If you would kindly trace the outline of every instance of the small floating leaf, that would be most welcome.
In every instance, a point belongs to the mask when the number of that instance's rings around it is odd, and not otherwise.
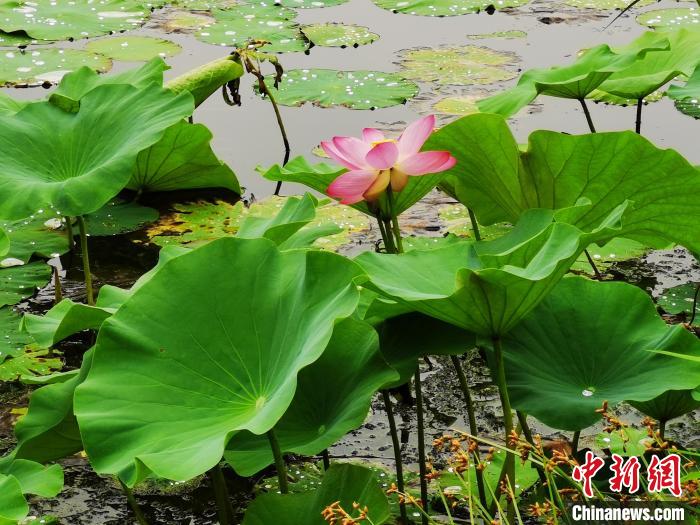
[[[641,257],[652,250],[643,244],[629,239],[621,238],[615,238],[608,243],[601,247],[595,244],[588,247],[587,250],[592,259],[599,270],[605,270],[617,262]],[[585,254],[582,254],[572,266],[573,269],[592,274],[593,270]]]
[[[347,25],[336,23],[323,23],[307,25],[302,27],[302,31],[309,41],[317,46],[328,47],[357,47],[361,45],[369,44],[379,39],[379,35],[370,31],[366,27],[355,25]]]
[[[32,296],[36,293],[37,289],[46,285],[50,278],[51,274],[51,268],[43,262],[33,262],[33,263],[1,269],[0,272],[0,307],[18,303],[24,299]]]
[[[466,96],[461,96],[447,97],[440,100],[433,106],[435,110],[441,113],[452,115],[466,115],[479,112],[477,105],[477,101],[484,97],[478,96],[464,95]]]
[[[700,295],[697,302],[695,300],[698,284],[692,283],[687,283],[667,290],[658,298],[657,303],[666,313],[673,315],[685,314],[692,317],[692,308],[695,303],[695,312],[696,316],[695,323],[700,324]]]
[[[415,15],[432,16],[454,16],[472,13],[477,13],[483,10],[488,11],[491,9],[498,10],[506,8],[519,7],[528,3],[531,0],[412,0],[373,0],[376,5],[384,9],[390,10],[396,13]]]
[[[439,84],[469,85],[476,84],[488,84],[508,80],[516,77],[517,73],[511,66],[519,60],[513,53],[494,50],[486,47],[470,45],[460,47],[424,48],[405,51],[401,58],[402,73],[405,78],[426,82],[435,82]]]
[[[376,71],[340,71],[325,69],[295,69],[286,72],[275,95],[278,104],[290,106],[300,106],[307,103],[322,107],[343,106],[352,109],[371,109],[389,107],[401,104],[414,97],[419,91],[415,84],[396,73],[388,73]]]
[[[0,228],[4,229],[10,239],[10,250],[6,256],[19,259],[27,263],[33,254],[48,258],[65,253],[68,249],[68,240],[63,221],[63,217],[49,208],[38,210],[29,217],[16,221],[0,221]]]
[[[176,33],[193,31],[207,25],[215,23],[214,18],[205,13],[201,13],[184,11],[169,11],[164,18],[157,21],[158,27],[167,33]]]
[[[89,234],[95,236],[106,236],[117,235],[127,233],[141,229],[146,224],[152,222],[158,219],[159,215],[158,211],[152,208],[141,206],[132,202],[124,202],[116,198],[97,211],[85,216],[87,229]]]
[[[467,38],[472,40],[491,39],[501,38],[506,39],[527,38],[527,33],[523,31],[519,30],[509,30],[507,31],[500,31],[489,33],[479,34],[475,34],[467,35]]]
[[[665,30],[675,30],[683,27],[696,28],[700,28],[700,7],[691,7],[689,8],[674,8],[654,10],[641,14],[637,18],[637,22],[651,28]]]
[[[106,56],[114,60],[127,61],[146,61],[158,56],[163,57],[168,57],[173,56],[181,52],[181,47],[172,41],[157,38],[138,36],[125,36],[121,37],[105,38],[89,42],[86,46],[86,50]]]
[[[218,9],[211,12],[216,22],[210,26],[206,26],[196,33],[196,37],[203,42],[222,46],[238,48],[243,47],[251,40],[261,40],[270,42],[262,50],[273,52],[291,52],[304,51],[308,48],[308,44],[300,30],[300,26],[295,22],[296,12],[290,9],[272,5],[252,4],[254,5],[239,5],[227,10]]]
[[[15,357],[11,357],[0,364],[0,381],[11,381],[25,375],[32,376],[41,376],[50,374],[62,368],[63,364],[60,358],[54,357],[48,357],[49,350],[40,348],[35,346],[27,346],[24,351]]]
[[[44,48],[37,49],[33,48],[25,51],[16,50],[8,51],[0,51],[0,85],[15,85],[19,84],[38,85],[45,83],[56,84],[68,73],[83,66],[87,66],[92,69],[102,73],[111,69],[112,63],[109,58],[85,51],[70,49]]]
[[[349,0],[275,0],[275,5],[278,5],[290,8],[296,8],[300,9],[329,7],[344,4]],[[249,3],[257,3],[266,4],[265,0],[249,0]]]

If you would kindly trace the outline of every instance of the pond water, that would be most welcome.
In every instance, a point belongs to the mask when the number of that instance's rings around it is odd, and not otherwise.
[[[474,45],[511,53],[514,59],[507,66],[513,73],[534,67],[541,67],[570,62],[579,50],[603,43],[623,45],[645,31],[632,16],[625,16],[605,30],[613,12],[569,7],[556,1],[536,0],[516,9],[489,15],[484,13],[450,17],[426,17],[392,13],[367,0],[353,0],[335,7],[299,10],[298,23],[339,22],[364,26],[381,36],[372,44],[346,49],[315,47],[308,53],[288,53],[278,56],[285,69],[324,68],[343,70],[369,69],[388,72],[401,70],[400,59],[410,49]],[[214,134],[213,147],[219,157],[233,168],[246,191],[245,199],[261,199],[271,194],[275,185],[256,174],[255,167],[282,162],[282,144],[270,104],[253,93],[251,76],[246,76],[241,85],[242,107],[230,107],[216,94],[195,111],[194,120],[208,126]],[[355,135],[367,125],[394,131],[421,115],[436,112],[442,124],[457,117],[441,113],[433,106],[446,97],[478,97],[514,84],[514,80],[478,85],[442,85],[438,82],[419,82],[420,94],[406,104],[372,111],[316,108],[310,105],[280,108],[291,141],[292,155],[310,156],[320,141],[335,135]],[[67,488],[56,500],[36,502],[35,514],[52,514],[73,525],[129,523],[124,500],[116,485],[89,472],[83,459],[75,458],[65,463]],[[429,439],[448,428],[467,429],[457,382],[448,360],[438,359],[424,365]],[[675,148],[695,164],[700,164],[697,122],[675,110],[671,101],[665,98],[644,108],[643,134],[658,145]],[[156,261],[156,251],[126,239],[117,243],[94,240],[94,270],[100,282],[127,286]],[[215,523],[213,500],[205,482],[199,489],[171,487],[175,494],[139,497],[150,518],[159,523],[188,524]],[[651,253],[642,260],[616,269],[658,295],[671,286],[700,280],[700,270],[681,250]],[[576,134],[589,130],[580,107],[572,101],[545,97],[510,121],[518,139],[523,141],[535,129],[550,129]],[[392,462],[391,444],[381,402],[376,401],[364,426],[349,435],[330,450],[331,458],[356,457],[388,465]],[[159,9],[145,26],[129,34],[163,37],[181,44],[183,52],[167,60],[172,69],[166,74],[169,79],[227,53],[227,49],[203,43],[189,33],[165,33],[161,25],[173,8]],[[472,358],[469,369],[470,380],[475,388],[480,429],[496,433],[500,423],[500,406],[486,369],[477,356]],[[435,193],[413,212],[406,226],[434,236],[441,236],[448,227],[437,212],[438,206],[450,206],[451,200]],[[631,129],[634,124],[634,108],[593,104],[591,113],[599,130]],[[405,458],[409,465],[416,461],[414,412],[407,406],[399,410]],[[691,444],[700,445],[699,413],[675,421],[668,431]],[[7,437],[10,423],[9,409],[26,405],[26,391],[11,390],[4,392],[3,437]],[[83,289],[77,263],[64,260],[60,261],[68,271],[64,284],[66,296],[80,297]],[[50,287],[20,308],[42,310],[51,306],[52,292]],[[37,98],[47,95],[43,88],[2,90],[17,98]],[[71,339],[66,346],[68,362],[80,355],[69,348],[84,349],[87,341]],[[510,31],[526,32],[525,38],[468,37]],[[376,237],[376,232],[366,232],[354,240],[365,250]],[[537,423],[532,429],[554,439],[565,436]],[[641,419],[631,408],[622,407],[619,413],[631,423]],[[677,5],[677,1],[666,0],[633,12]],[[599,427],[584,432],[583,444],[590,444]],[[294,194],[305,190],[285,184],[282,194]],[[116,62],[113,71],[122,71],[136,64]],[[84,41],[60,44],[69,48],[83,48]],[[241,480],[234,480],[244,494],[250,487]]]

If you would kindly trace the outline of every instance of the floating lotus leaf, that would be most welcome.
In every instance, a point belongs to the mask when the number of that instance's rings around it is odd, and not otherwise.
[[[43,315],[25,314],[22,320],[22,329],[28,333],[41,347],[50,348],[67,337],[80,331],[90,329],[99,329],[103,321],[112,315],[116,310],[112,308],[104,308],[99,303],[94,306],[74,302],[70,299],[64,299]]]
[[[90,37],[131,29],[140,26],[150,14],[151,4],[137,0],[100,0],[95,3],[88,0],[65,1],[39,0],[33,1],[21,0],[17,1],[5,0],[0,5],[0,30],[9,33],[22,30],[31,37],[40,40],[63,40]]]
[[[293,182],[303,184],[312,189],[321,193],[325,193],[330,183],[347,170],[338,166],[321,163],[312,166],[304,157],[296,157],[284,166],[275,165],[265,170],[259,167],[257,169],[267,179],[277,181]],[[394,206],[397,214],[403,213],[426,195],[444,178],[445,172],[432,175],[426,175],[418,177],[410,177],[406,187],[395,196]],[[374,216],[367,206],[365,201],[352,205],[352,207],[370,216]]]
[[[641,402],[630,401],[630,404],[639,411],[655,419],[664,423],[668,421],[692,412],[700,407],[700,400],[696,400],[693,396],[693,390],[670,390],[649,401]]]
[[[621,238],[616,238],[602,246],[592,244],[586,250],[593,260],[598,270],[606,270],[616,263],[639,258],[648,253],[651,249],[638,242],[629,239]],[[594,274],[592,267],[585,254],[581,254],[572,269],[590,274]]]
[[[621,98],[636,100],[646,97],[680,75],[690,76],[700,61],[700,31],[681,30],[676,32],[664,34],[670,45],[667,50],[657,50],[649,52],[628,67],[611,75],[608,79],[599,86],[599,90]],[[631,44],[628,48],[645,48],[647,42],[659,41],[660,35],[648,32]]]
[[[275,5],[255,4],[240,4],[228,9],[214,9],[212,14],[216,21],[213,25],[206,26],[196,33],[197,38],[206,43],[229,47],[240,48],[245,47],[250,40],[262,40],[270,42],[264,47],[264,51],[275,52],[291,52],[304,51],[308,48],[308,44],[295,21],[296,11]]]
[[[232,205],[226,202],[220,201],[214,203],[200,202],[173,205],[175,212],[172,217],[165,216],[155,225],[148,229],[148,234],[152,242],[161,246],[179,245],[192,247],[221,238],[234,236],[237,232],[240,222],[240,218],[245,208],[242,202]]]
[[[554,217],[550,211],[538,209],[527,212],[510,232],[492,241],[473,242],[469,241],[453,242],[444,247],[430,250],[413,250],[401,255],[364,253],[355,259],[370,276],[371,288],[422,313],[481,335],[491,336],[506,333],[520,322],[558,282],[585,247],[593,241],[597,235],[607,235],[607,228],[602,226],[600,232],[589,235],[568,224],[553,221]],[[616,221],[611,217],[605,221],[611,224]]]
[[[296,8],[300,9],[329,7],[344,4],[349,0],[278,0],[274,5],[280,5],[289,8]],[[257,3],[266,4],[265,0],[254,0],[249,3]]]
[[[615,453],[624,456],[641,456],[650,448],[646,445],[653,445],[654,439],[650,437],[645,429],[638,429],[627,427],[611,433],[605,432],[597,435],[595,439],[596,446],[602,450],[608,450],[612,453]]]
[[[324,475],[321,486],[309,492],[285,495],[274,493],[268,493],[257,496],[247,509],[242,525],[297,525],[303,523],[307,525],[327,525],[327,521],[322,518],[322,511],[331,504],[338,502],[349,513],[356,502],[361,508],[368,507],[367,521],[375,525],[380,525],[388,522],[391,516],[389,503],[386,495],[373,471],[360,465],[333,463]],[[356,517],[359,511],[354,511],[351,516]]]
[[[493,39],[508,39],[527,38],[527,33],[520,30],[509,30],[507,31],[499,31],[490,33],[486,33],[476,34],[467,35],[467,38],[472,40]]]
[[[668,88],[668,96],[675,101],[675,107],[683,113],[696,119],[700,118],[700,66],[698,66],[692,75],[684,86],[678,86],[674,85]]]
[[[228,9],[240,5],[236,0],[174,0],[173,5],[196,12],[201,11],[210,11],[216,9]]]
[[[0,460],[0,522],[4,525],[14,524],[23,519],[28,515],[30,509],[24,495],[31,494],[49,498],[54,497],[63,489],[63,471],[59,465],[53,465],[46,467],[40,464],[25,460],[18,460],[7,457]]]
[[[201,13],[186,11],[170,11],[165,14],[165,18],[154,22],[158,23],[158,28],[167,33],[182,33],[194,31],[204,26],[213,24],[215,21],[212,17],[205,13]]]
[[[642,290],[626,283],[593,281],[580,277],[570,277],[563,280],[526,319],[503,339],[506,374],[511,401],[514,407],[535,417],[546,424],[562,430],[582,430],[601,418],[595,411],[606,401],[612,406],[623,400],[636,401],[649,401],[669,390],[691,389],[696,387],[700,376],[700,363],[682,362],[673,357],[652,352],[658,350],[675,352],[693,357],[700,357],[700,340],[681,326],[669,326],[658,316],[651,298]]]
[[[31,44],[35,44],[38,42],[25,34],[21,33],[7,33],[0,31],[0,47],[14,47],[25,46]]]
[[[480,112],[476,103],[483,97],[479,96],[474,96],[467,95],[463,96],[445,97],[434,104],[433,108],[440,113],[452,115],[466,115]]]
[[[396,13],[427,16],[456,16],[471,13],[477,13],[483,10],[487,10],[491,9],[498,10],[506,8],[519,7],[528,3],[531,0],[433,0],[373,0],[376,5],[384,9],[390,10]]]
[[[496,113],[510,117],[535,100],[540,94],[569,99],[584,99],[614,73],[628,67],[651,49],[668,49],[668,42],[654,40],[648,49],[635,48],[624,54],[617,54],[608,45],[600,45],[587,50],[577,58],[575,62],[566,66],[529,70],[522,75],[515,87],[481,101],[478,105],[481,112]]]
[[[131,487],[150,472],[172,480],[189,480],[218,464],[228,440],[239,430],[248,430],[259,435],[272,429],[292,401],[299,371],[319,358],[330,340],[335,320],[352,315],[359,296],[353,280],[361,273],[356,264],[328,252],[297,250],[280,252],[269,239],[219,239],[169,260],[129,297],[124,305],[102,325],[95,350],[95,358],[86,381],[75,390],[75,412],[89,459],[97,472],[117,474]]]
[[[341,71],[326,69],[295,69],[286,71],[278,89],[273,93],[278,104],[289,106],[299,106],[308,103],[324,108],[338,106],[346,107],[350,109],[370,109],[383,108],[403,104],[418,93],[418,86],[396,73],[388,73],[376,71]]]
[[[673,30],[681,28],[689,28],[691,29],[700,27],[700,8],[696,7],[688,8],[672,8],[655,10],[646,12],[637,16],[637,22],[645,26],[656,29],[667,30]]]
[[[84,66],[103,73],[111,69],[112,63],[109,58],[85,51],[72,49],[44,48],[34,49],[23,51],[18,50],[6,51],[0,51],[0,85],[40,85],[44,83],[56,84],[69,72]]]
[[[25,263],[34,255],[50,258],[60,255],[68,251],[68,238],[64,226],[63,217],[51,209],[38,209],[29,217],[16,221],[0,221],[0,228],[4,228],[10,244],[7,256],[21,261]]]
[[[15,357],[21,354],[25,346],[33,342],[32,337],[19,330],[21,318],[11,307],[0,307],[0,331],[3,335],[0,339],[0,364],[8,357]]]
[[[490,225],[499,222],[514,222],[528,208],[564,208],[588,201],[588,206],[577,206],[558,219],[567,221],[584,231],[597,227],[601,219],[626,200],[634,203],[626,212],[620,235],[652,247],[665,247],[671,242],[679,243],[692,250],[700,249],[697,227],[700,216],[700,206],[694,196],[700,192],[700,172],[673,150],[660,150],[643,137],[631,132],[603,133],[573,136],[547,131],[537,131],[530,135],[527,151],[522,152],[504,120],[496,115],[477,114],[464,117],[438,130],[427,142],[426,149],[436,150],[447,149],[457,158],[457,164],[449,173],[456,182],[459,199],[474,211],[481,224]],[[680,184],[685,191],[679,192]]]
[[[177,44],[171,41],[158,38],[139,36],[120,36],[90,41],[86,46],[86,50],[106,56],[114,60],[125,61],[146,61],[156,57],[168,57],[176,55],[181,52],[181,47]]]
[[[408,79],[424,82],[433,82],[443,85],[449,84],[460,85],[489,84],[512,79],[516,77],[518,73],[512,67],[518,60],[517,56],[510,52],[498,51],[485,47],[472,45],[457,47],[429,48],[421,48],[404,52],[401,57],[401,74]]]
[[[657,300],[657,304],[667,313],[673,315],[685,314],[690,318],[693,314],[693,307],[695,305],[696,323],[700,323],[700,295],[697,301],[695,300],[698,284],[694,283],[689,283],[671,288],[665,291]]]
[[[49,355],[49,351],[34,345],[31,345],[24,348],[23,352],[18,355],[4,360],[0,365],[0,381],[12,381],[26,375],[31,376],[36,376],[47,375],[61,369],[63,364],[60,358]]]
[[[152,208],[142,206],[132,202],[126,202],[119,199],[114,199],[98,210],[85,216],[85,220],[88,233],[93,236],[110,236],[123,234],[139,230],[149,223],[156,221],[159,216],[158,211]]]
[[[14,116],[0,118],[0,174],[4,175],[0,183],[0,217],[16,219],[28,216],[40,206],[53,205],[65,215],[76,216],[94,212],[103,206],[127,185],[139,152],[160,140],[165,130],[192,112],[192,97],[188,94],[175,95],[155,85],[140,89],[127,85],[104,85],[92,90],[80,100],[80,110],[76,113],[67,113],[49,102],[40,102],[29,105]],[[16,136],[23,136],[25,140],[18,142]],[[62,129],[60,134],[55,133],[55,129]],[[22,199],[13,198],[22,194]]]
[[[565,0],[564,4],[572,7],[603,10],[610,10],[614,9],[621,10],[626,8],[630,4],[631,0]],[[642,7],[656,3],[658,0],[641,0],[634,6],[638,7]]]
[[[241,188],[235,175],[229,167],[217,158],[211,147],[212,134],[206,126],[182,121],[167,129],[161,140],[139,154],[133,174],[127,188],[148,192],[203,188],[225,188],[240,194]]]
[[[293,453],[308,456],[318,454],[348,433],[362,425],[368,413],[373,396],[384,384],[395,381],[398,375],[384,360],[380,352],[377,334],[367,323],[349,319],[337,325],[328,346],[320,359],[299,373],[297,389],[291,404],[285,413],[275,426],[275,433],[283,453]],[[268,439],[265,435],[256,435],[249,432],[240,432],[233,437],[227,447],[226,459],[240,476],[252,476],[274,462]]]
[[[361,45],[369,44],[379,39],[379,35],[370,31],[366,27],[355,25],[347,25],[335,23],[317,23],[303,26],[302,31],[308,40],[316,46],[329,47],[358,47]]]
[[[33,296],[37,290],[47,284],[51,275],[51,268],[43,262],[35,262],[28,264],[0,269],[0,307],[7,305],[12,305],[18,303],[24,299]]]

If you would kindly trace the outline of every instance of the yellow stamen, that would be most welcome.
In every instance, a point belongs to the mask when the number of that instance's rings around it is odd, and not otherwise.
[[[395,139],[385,139],[377,141],[371,142],[372,149],[373,148],[378,145],[384,143],[397,143],[399,142]]]

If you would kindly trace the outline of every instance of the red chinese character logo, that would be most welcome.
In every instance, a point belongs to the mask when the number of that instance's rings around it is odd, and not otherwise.
[[[671,454],[661,460],[657,455],[653,456],[647,471],[649,483],[648,488],[649,492],[660,492],[666,489],[676,497],[681,497],[680,476],[680,457],[676,454]]]
[[[636,493],[639,488],[639,478],[641,463],[637,457],[632,457],[627,460],[617,454],[612,454],[613,463],[610,467],[614,475],[609,481],[610,490],[614,492],[622,492],[623,487],[627,487],[632,494]]]
[[[604,465],[605,464],[604,460],[595,456],[591,451],[587,451],[584,464],[574,468],[572,475],[574,480],[583,484],[583,492],[586,497],[591,498],[593,497],[592,483],[591,480]]]

